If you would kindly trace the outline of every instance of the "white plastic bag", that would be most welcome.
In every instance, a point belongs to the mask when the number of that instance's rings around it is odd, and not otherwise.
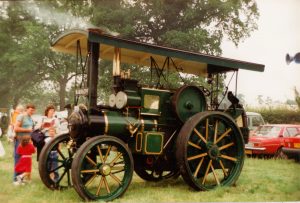
[[[0,143],[0,157],[6,156],[5,155],[5,150],[3,146],[1,140]]]
[[[11,125],[10,124],[7,131],[7,135],[8,139],[12,141],[16,135],[15,136],[15,131],[13,130],[13,126]]]

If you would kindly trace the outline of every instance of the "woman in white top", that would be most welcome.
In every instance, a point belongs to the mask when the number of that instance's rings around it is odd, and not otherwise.
[[[45,138],[45,143],[49,142],[52,139],[59,133],[59,127],[60,123],[58,119],[54,116],[55,112],[55,108],[54,105],[48,105],[45,110],[45,116],[42,121],[41,128],[42,132],[45,133],[46,139]],[[58,161],[57,163],[58,157],[58,153],[56,150],[51,152],[49,156],[52,161],[48,162],[49,164],[49,170],[53,170],[58,167]],[[57,181],[59,179],[59,175],[57,171],[53,171],[55,172],[52,175],[51,173],[51,178],[55,181]]]
[[[55,112],[55,107],[52,105],[48,105],[45,110],[45,117],[43,117],[41,127],[42,132],[45,133],[46,137],[47,137],[45,141],[46,142],[47,142],[52,138],[59,133],[59,126],[60,124],[58,119],[54,116]],[[50,128],[56,132],[54,133],[49,133],[49,130]]]

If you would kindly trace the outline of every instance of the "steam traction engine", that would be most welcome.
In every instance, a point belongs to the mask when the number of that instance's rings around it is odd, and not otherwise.
[[[226,109],[220,109],[216,94],[218,90],[218,75],[230,71],[236,72],[239,68],[258,71],[263,71],[263,65],[244,62],[190,52],[126,40],[105,34],[99,30],[75,30],[62,34],[52,45],[53,50],[68,53],[79,53],[78,49],[87,56],[88,105],[77,105],[69,117],[70,132],[56,137],[44,147],[40,155],[39,170],[42,181],[49,188],[55,190],[73,185],[78,194],[85,200],[98,200],[109,201],[118,197],[124,193],[130,184],[134,170],[138,176],[147,181],[158,181],[168,178],[182,176],[186,183],[196,190],[209,190],[219,186],[231,185],[236,182],[242,170],[244,159],[244,145],[248,138],[248,130],[244,110],[232,93],[228,92],[228,98],[231,102],[231,106]],[[120,70],[120,62],[129,64],[148,65],[162,78],[164,71],[177,71],[216,79],[209,90],[205,88],[192,85],[186,85],[174,90],[155,87],[143,86],[136,80],[130,78],[129,73]],[[98,62],[99,58],[113,60],[113,92],[109,97],[108,105],[97,105]],[[211,98],[208,106],[207,98]]]

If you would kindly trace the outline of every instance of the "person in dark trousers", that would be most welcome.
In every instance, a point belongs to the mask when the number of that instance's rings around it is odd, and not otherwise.
[[[34,123],[31,117],[35,112],[35,106],[32,104],[28,104],[27,106],[26,104],[26,108],[25,112],[17,116],[16,121],[14,128],[16,135],[14,143],[14,168],[18,162],[20,158],[19,154],[16,152],[21,140],[23,136],[29,136],[30,138],[30,133],[32,132],[34,127]],[[16,178],[17,174],[16,174],[15,170],[14,170],[13,183],[16,185],[20,184],[19,183]]]

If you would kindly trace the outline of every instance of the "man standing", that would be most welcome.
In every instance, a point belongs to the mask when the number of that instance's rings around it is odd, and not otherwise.
[[[14,144],[14,169],[16,164],[19,161],[20,157],[17,153],[16,150],[19,144],[22,137],[28,135],[30,136],[30,133],[33,131],[34,123],[31,117],[34,114],[35,110],[35,106],[32,104],[28,104],[26,107],[26,108],[25,112],[17,116],[17,117],[14,129],[16,133],[16,136]],[[20,183],[16,180],[16,175],[17,175],[14,170],[14,184],[17,185]]]

